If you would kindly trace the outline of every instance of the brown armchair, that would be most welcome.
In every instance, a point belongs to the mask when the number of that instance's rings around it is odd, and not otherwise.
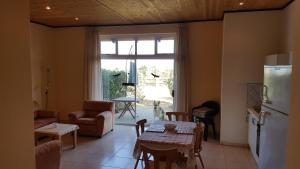
[[[50,141],[46,143],[39,145],[35,147],[36,166],[36,169],[59,169],[60,167],[61,149],[61,145],[60,141],[56,140],[52,141]]]
[[[58,112],[43,110],[38,110],[34,111],[34,128],[36,129],[55,122],[58,122]]]
[[[101,137],[105,134],[113,130],[114,111],[113,110],[114,106],[114,102],[102,101],[85,101],[83,106],[83,110],[70,113],[69,115],[69,119],[72,124],[76,124],[79,125],[80,130],[79,128],[78,134],[80,135],[84,135]]]

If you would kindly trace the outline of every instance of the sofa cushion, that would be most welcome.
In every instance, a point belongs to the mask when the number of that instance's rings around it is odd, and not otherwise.
[[[86,117],[84,118],[80,118],[76,120],[76,123],[79,124],[91,125],[95,125],[96,123],[96,118],[90,118]]]
[[[37,128],[39,128],[52,123],[57,122],[57,119],[55,118],[37,118],[39,119],[35,119],[34,122],[34,126],[35,130]]]
[[[85,101],[83,107],[84,111],[99,112],[108,111],[112,111],[113,107],[113,102],[103,101]]]
[[[97,115],[101,113],[102,112],[92,111],[86,111],[85,113],[85,117],[91,118],[95,118]]]
[[[36,110],[35,113],[35,118],[57,118],[58,116],[58,112],[43,110]]]

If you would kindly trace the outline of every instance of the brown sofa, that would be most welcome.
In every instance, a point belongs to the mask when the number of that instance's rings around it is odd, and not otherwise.
[[[42,110],[38,110],[34,111],[34,128],[36,129],[55,122],[58,122],[58,112]]]
[[[52,141],[50,141],[46,143],[39,145],[35,147],[36,166],[36,169],[58,169],[60,168],[61,150],[61,145],[60,141],[56,140]]]
[[[101,137],[105,134],[113,130],[114,110],[114,104],[113,102],[103,101],[85,101],[83,105],[83,110],[81,111],[74,112],[69,114],[69,119],[72,124],[76,124],[79,125],[79,129],[78,134],[81,135],[94,136]]]

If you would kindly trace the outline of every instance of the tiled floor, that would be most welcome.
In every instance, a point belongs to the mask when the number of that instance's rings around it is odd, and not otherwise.
[[[64,139],[64,150],[62,156],[61,169],[129,169],[133,169],[135,161],[132,157],[132,152],[136,137],[134,127],[126,126],[116,125],[114,131],[104,136],[103,138],[99,139],[91,137],[78,137],[78,146],[74,149],[70,149],[71,145],[71,137],[67,136]],[[207,142],[204,142],[202,154],[206,169],[256,169],[255,163],[248,149],[244,148],[219,145],[218,142],[211,139]]]

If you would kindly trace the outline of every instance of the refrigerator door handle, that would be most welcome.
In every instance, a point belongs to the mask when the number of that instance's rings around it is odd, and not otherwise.
[[[271,113],[266,111],[261,111],[259,115],[259,122],[260,126],[263,126],[265,124],[265,120],[266,116],[271,115]]]
[[[263,89],[262,94],[263,92],[262,97],[262,102],[264,103],[271,104],[273,103],[269,100],[268,93],[268,86],[264,85],[263,84],[262,91]]]

